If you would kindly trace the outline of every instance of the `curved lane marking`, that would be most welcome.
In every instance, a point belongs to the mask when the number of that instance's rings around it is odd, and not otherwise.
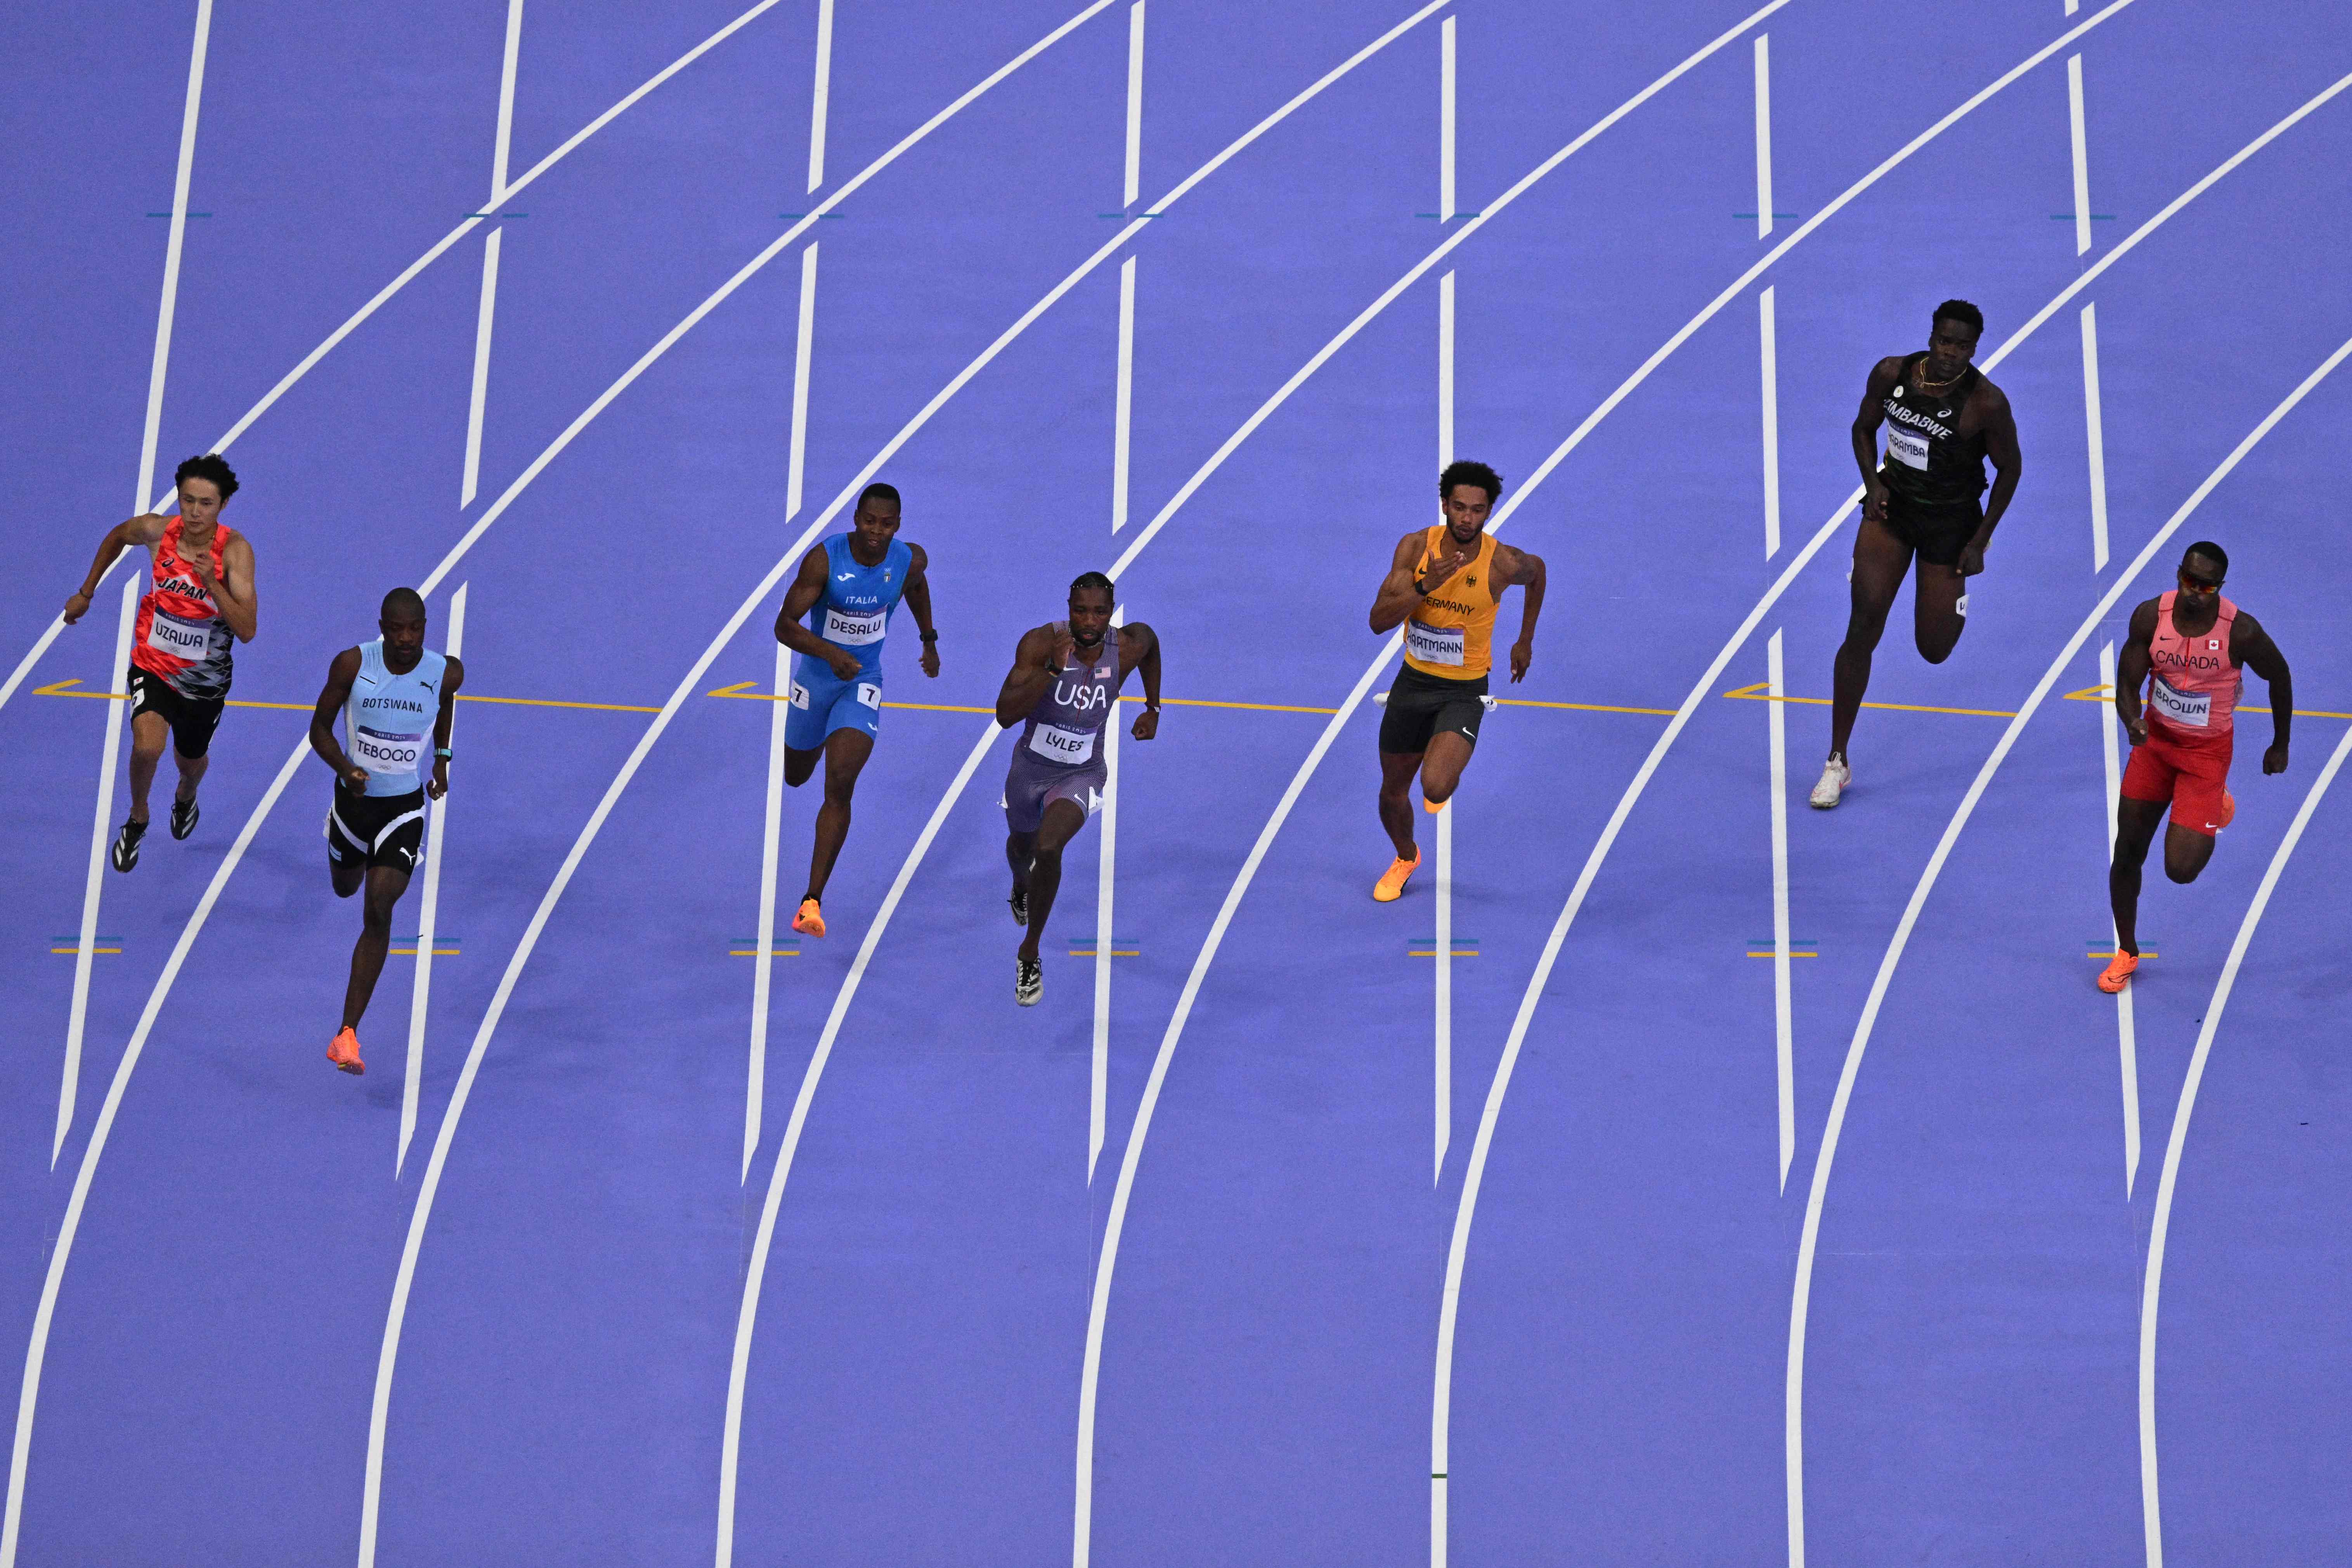
[[[2160,1289],[2178,1173],[2192,1112],[2213,1041],[2242,961],[2276,885],[2316,808],[2352,751],[2352,729],[2347,729],[2313,784],[2273,858],[2242,921],[2209,1003],[2177,1107],[2161,1175],[2144,1279],[2139,1342],[2138,1413],[2146,1561],[2147,1568],[2163,1568],[2155,1407],[2156,1347]]]

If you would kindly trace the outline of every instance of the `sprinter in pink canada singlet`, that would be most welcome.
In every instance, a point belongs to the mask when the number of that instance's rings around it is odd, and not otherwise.
[[[1013,887],[1009,902],[1014,922],[1027,928],[1016,956],[1015,1001],[1032,1006],[1042,997],[1041,937],[1059,888],[1063,849],[1100,807],[1108,779],[1102,734],[1114,717],[1119,690],[1129,672],[1141,670],[1144,705],[1130,731],[1138,742],[1154,739],[1160,708],[1160,658],[1156,634],[1143,623],[1113,627],[1115,591],[1111,578],[1090,571],[1072,583],[1066,620],[1024,632],[994,707],[999,726],[1024,725],[1009,767],[1004,795]]]
[[[172,742],[179,775],[170,818],[173,838],[187,839],[198,822],[197,790],[208,766],[208,747],[223,712],[231,681],[233,643],[252,641],[257,628],[253,552],[247,541],[218,520],[239,484],[232,469],[215,454],[180,463],[175,474],[178,512],[169,517],[149,512],[128,520],[108,531],[79,589],[66,603],[61,619],[73,626],[86,614],[98,582],[124,550],[142,545],[150,552],[151,585],[139,603],[127,680],[133,715],[129,817],[119,828],[110,851],[118,871],[133,869],[149,821],[149,791],[167,740]]]
[[[2228,557],[2217,544],[2202,542],[2190,546],[2179,567],[2177,589],[2138,605],[2131,618],[2128,642],[2119,656],[2115,701],[2134,749],[2119,789],[2117,837],[2109,878],[2117,950],[2097,984],[2109,994],[2122,992],[2139,964],[2136,919],[2144,861],[2168,805],[2172,816],[2165,844],[2165,869],[2171,881],[2194,881],[2211,857],[2216,834],[2231,821],[2235,805],[2225,786],[2233,743],[2233,715],[2247,667],[2268,682],[2274,733],[2262,763],[2264,774],[2281,773],[2287,766],[2293,701],[2291,675],[2284,658],[2255,620],[2221,595]]]

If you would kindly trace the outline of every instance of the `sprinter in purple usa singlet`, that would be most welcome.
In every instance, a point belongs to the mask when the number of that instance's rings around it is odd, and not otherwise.
[[[1014,921],[1026,928],[1016,959],[1015,1002],[1033,1006],[1042,996],[1041,936],[1059,887],[1063,849],[1099,808],[1110,785],[1107,734],[1125,677],[1140,668],[1145,705],[1130,731],[1138,742],[1154,738],[1160,710],[1160,659],[1157,637],[1146,624],[1114,626],[1114,584],[1101,573],[1090,571],[1071,584],[1067,619],[1024,632],[995,705],[1000,726],[1024,725],[1006,778],[1007,855],[1013,876],[1011,907]]]

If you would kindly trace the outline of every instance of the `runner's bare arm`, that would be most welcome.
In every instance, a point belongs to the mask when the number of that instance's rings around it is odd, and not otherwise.
[[[66,625],[74,625],[88,610],[94,587],[125,548],[151,545],[162,537],[167,520],[151,512],[133,517],[110,530],[100,544],[80,588],[68,597],[61,617]]]
[[[1025,720],[1050,688],[1059,667],[1055,658],[1057,639],[1051,626],[1040,626],[1024,633],[1017,645],[1015,660],[1002,687],[994,707],[999,726],[1006,729]]]
[[[2288,665],[2266,632],[2253,617],[2241,611],[2232,623],[2231,658],[2262,677],[2268,685],[2273,721],[2273,740],[2263,757],[2264,774],[2283,773],[2287,765],[2293,704],[2292,679]]]
[[[335,734],[335,723],[348,700],[362,664],[361,649],[352,647],[338,654],[331,663],[328,677],[314,708],[309,736],[313,751],[334,770],[339,778],[358,787],[366,784],[369,774],[347,755]]]
[[[936,678],[940,669],[927,574],[928,555],[920,546],[909,543],[911,564],[903,596],[921,637],[919,666],[928,678]]]
[[[845,680],[856,676],[859,666],[856,656],[826,643],[804,625],[804,618],[824,592],[829,567],[825,548],[819,544],[805,554],[782,605],[775,626],[775,637],[783,647],[825,662],[837,677]]]
[[[1497,544],[1490,574],[1497,602],[1504,589],[1514,584],[1523,587],[1523,614],[1519,637],[1510,649],[1509,658],[1512,682],[1521,681],[1531,661],[1533,637],[1543,604],[1546,583],[1545,563],[1539,556]]]
[[[1128,668],[1140,670],[1145,707],[1135,721],[1130,733],[1139,741],[1153,740],[1160,710],[1161,663],[1160,647],[1155,631],[1146,623],[1136,623],[1121,629],[1122,654],[1141,645],[1129,661]]]
[[[214,601],[233,636],[240,642],[251,642],[257,631],[257,605],[254,584],[254,556],[249,543],[242,533],[230,538],[223,551],[223,570],[220,578],[212,577],[208,552],[197,552],[187,563]]]
[[[1983,399],[1982,415],[1987,453],[1996,472],[1979,527],[1961,552],[1958,568],[1964,576],[1976,574],[1983,570],[1983,554],[2021,478],[2021,456],[2012,411],[2007,396],[1989,382],[1981,384],[1979,396]]]
[[[2150,650],[2157,622],[2159,600],[2148,599],[2137,607],[2131,616],[2126,642],[2119,653],[2114,702],[2132,745],[2141,745],[2147,737],[2140,694],[2145,688],[2151,666]]]
[[[1392,555],[1391,567],[1382,582],[1370,616],[1370,629],[1377,634],[1390,631],[1406,620],[1421,600],[1442,586],[1473,559],[1473,554],[1454,544],[1449,536],[1445,550],[1431,563],[1426,573],[1416,577],[1424,536],[1419,531],[1403,536]]]
[[[1885,521],[1887,489],[1878,475],[1879,457],[1876,433],[1884,419],[1883,400],[1894,390],[1903,373],[1904,358],[1897,356],[1880,360],[1869,374],[1861,405],[1851,429],[1853,448],[1864,480],[1864,516],[1881,522]]]
[[[449,759],[437,753],[450,750],[455,700],[463,685],[465,671],[461,660],[455,656],[447,656],[434,733],[436,755],[425,787],[428,797],[438,800],[447,792]]]

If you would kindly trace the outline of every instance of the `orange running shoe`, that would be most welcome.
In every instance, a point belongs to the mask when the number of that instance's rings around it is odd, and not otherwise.
[[[794,931],[822,939],[827,932],[820,910],[819,901],[813,897],[803,900],[791,924]]]
[[[353,1028],[346,1026],[335,1037],[327,1050],[327,1057],[341,1071],[354,1075],[362,1075],[366,1069],[360,1055],[360,1046]]]
[[[2224,789],[2220,826],[2225,830],[2234,819],[2235,806],[2234,796]]]
[[[2097,981],[2098,988],[2110,994],[2118,994],[2126,989],[2139,964],[2139,956],[2118,950]]]
[[[1417,847],[1412,859],[1396,858],[1378,880],[1371,894],[1376,901],[1387,902],[1395,900],[1401,897],[1406,882],[1421,862]]]
[[[1423,801],[1423,806],[1426,813],[1434,816],[1442,813],[1445,807],[1445,803],[1434,802],[1424,796]]]

